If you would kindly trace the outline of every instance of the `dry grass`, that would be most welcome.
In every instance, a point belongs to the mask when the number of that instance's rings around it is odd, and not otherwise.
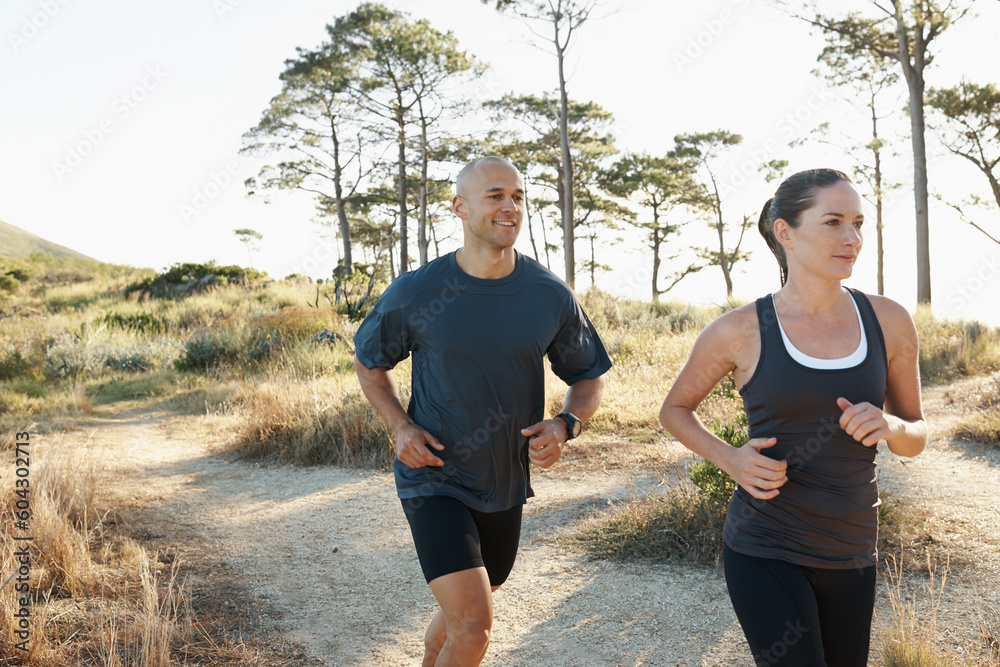
[[[1000,370],[1000,329],[983,325],[975,321],[947,321],[935,319],[928,306],[920,306],[913,315],[920,343],[920,368],[921,378],[924,383],[941,383],[964,377],[986,374]]]
[[[196,633],[196,623],[178,559],[167,565],[125,534],[110,516],[98,508],[103,479],[86,450],[70,445],[40,452],[32,448],[30,467],[30,508],[29,531],[19,530],[14,524],[14,476],[4,476],[0,488],[4,502],[0,532],[0,567],[4,573],[18,574],[17,548],[30,543],[30,575],[26,583],[11,575],[0,584],[0,664],[33,667],[64,667],[68,665],[95,665],[125,667],[164,667],[187,663],[185,655],[199,664],[230,665],[273,665],[286,663],[264,658],[259,645],[231,641],[209,628]],[[15,646],[25,639],[18,615],[22,601],[29,602],[27,652]],[[33,537],[31,543],[14,539],[27,535]]]
[[[889,570],[887,589],[891,611],[888,619],[878,619],[878,639],[877,654],[883,667],[953,667],[962,663],[951,651],[942,648],[936,636],[937,616],[947,578],[947,569],[940,579],[940,584],[935,583],[935,572],[928,561],[929,579],[922,584],[919,590],[911,594],[903,589],[904,578],[901,566],[897,565]]]
[[[235,434],[229,448],[243,457],[257,459],[268,459],[305,465],[329,464],[357,467],[389,468],[394,456],[392,435],[378,414],[368,402],[353,378],[335,377],[327,379],[303,378],[291,373],[285,375],[273,374],[267,382],[248,386],[236,403],[236,419]]]

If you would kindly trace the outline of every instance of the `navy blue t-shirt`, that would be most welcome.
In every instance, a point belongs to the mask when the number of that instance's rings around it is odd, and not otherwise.
[[[395,459],[394,472],[399,497],[450,496],[481,512],[504,511],[534,495],[530,486],[527,438],[519,432],[544,417],[544,357],[548,357],[555,374],[568,384],[602,375],[612,364],[593,326],[566,284],[536,261],[519,254],[512,274],[500,279],[478,279],[461,271],[452,253],[400,276],[391,284],[358,329],[354,339],[357,359],[367,368],[392,368],[412,353],[412,392],[407,411],[413,421],[435,436],[446,449],[432,452],[445,462],[441,467],[410,468]]]

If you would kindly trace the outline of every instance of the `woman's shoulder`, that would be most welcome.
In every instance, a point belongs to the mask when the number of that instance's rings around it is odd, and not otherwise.
[[[890,326],[902,324],[912,326],[912,318],[909,312],[902,305],[890,298],[875,294],[861,293],[867,298],[879,320],[880,325],[884,327],[888,324]]]
[[[888,345],[902,341],[916,341],[917,334],[913,320],[906,308],[897,302],[885,296],[864,293],[864,295],[869,301]]]
[[[718,317],[703,330],[702,335],[715,339],[730,341],[741,341],[758,336],[758,320],[755,302],[751,302],[740,307],[729,310]]]

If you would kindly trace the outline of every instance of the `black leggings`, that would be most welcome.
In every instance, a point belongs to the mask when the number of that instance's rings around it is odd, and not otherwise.
[[[735,552],[724,546],[724,566],[729,595],[758,667],[865,667],[867,663],[875,590],[876,568],[824,569],[801,566],[773,559],[749,556]]]

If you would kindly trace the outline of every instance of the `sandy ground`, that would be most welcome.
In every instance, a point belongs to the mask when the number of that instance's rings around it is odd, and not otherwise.
[[[380,667],[420,665],[423,630],[437,607],[422,577],[390,474],[332,468],[300,468],[236,463],[218,452],[227,435],[225,417],[180,416],[141,409],[102,419],[93,419],[65,439],[83,441],[103,462],[112,484],[108,492],[130,503],[155,507],[190,538],[190,550],[210,550],[258,596],[265,622],[304,649],[313,664]],[[527,504],[521,549],[512,576],[497,595],[493,639],[485,665],[496,667],[528,666],[751,665],[719,569],[638,563],[622,565],[589,560],[559,536],[607,505],[643,491],[657,479],[633,464],[595,465],[595,457],[567,457],[552,470],[535,472],[536,497]],[[960,652],[977,642],[981,611],[1000,607],[1000,515],[995,491],[1000,485],[1000,449],[949,440],[942,436],[987,379],[925,390],[925,409],[934,435],[923,455],[905,462],[885,452],[879,454],[881,484],[899,502],[925,509],[935,542],[961,556],[964,564],[952,567],[937,613],[939,638]],[[669,441],[648,446],[645,459],[682,460],[689,456],[681,445]],[[888,618],[885,585],[882,581],[877,612]],[[581,438],[574,448],[614,444]]]

